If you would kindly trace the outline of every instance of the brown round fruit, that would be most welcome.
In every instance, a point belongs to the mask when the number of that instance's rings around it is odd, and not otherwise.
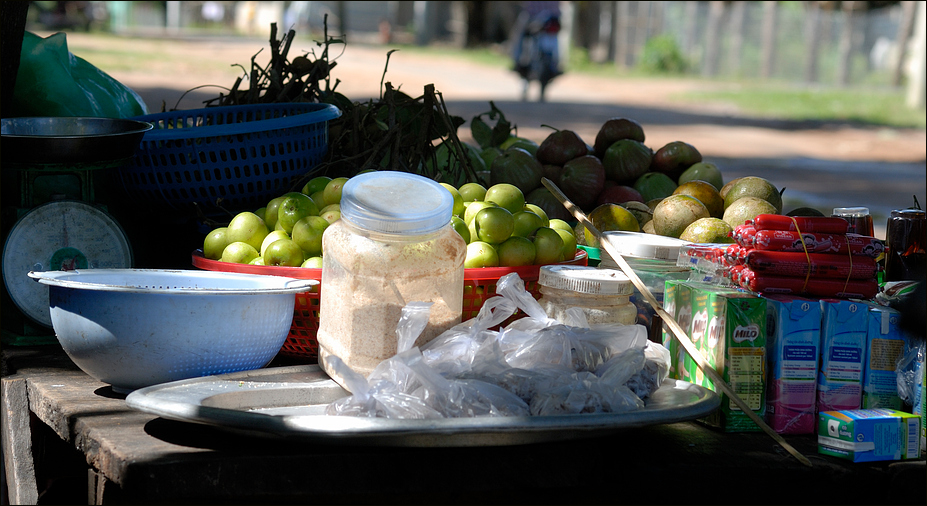
[[[641,226],[651,221],[653,217],[653,212],[646,204],[636,201],[628,201],[620,205],[633,214]]]
[[[720,195],[721,193],[722,198],[726,198],[727,193],[728,193],[733,185],[737,183],[741,178],[736,178],[723,185],[719,191]]]
[[[743,225],[747,220],[753,220],[758,214],[779,214],[773,204],[756,197],[744,197],[736,201],[730,206],[726,208],[722,219],[726,222],[733,228]]]
[[[715,164],[703,161],[692,165],[682,173],[677,181],[680,185],[688,181],[699,180],[707,182],[713,185],[719,191],[724,186],[722,173]]]
[[[745,197],[755,197],[766,201],[773,205],[776,210],[774,214],[781,214],[782,206],[782,201],[780,191],[770,182],[764,178],[753,176],[747,176],[740,179],[732,185],[724,197],[724,206],[725,210],[738,200]]]
[[[724,200],[718,191],[714,186],[707,182],[699,180],[685,182],[674,190],[673,194],[682,194],[689,195],[696,198],[703,203],[708,210],[711,217],[720,219],[723,214],[724,208]]]
[[[698,219],[710,217],[708,210],[702,202],[692,196],[679,194],[666,197],[655,207],[653,216],[654,230],[659,235],[678,238],[687,227]]]
[[[734,239],[731,237],[732,227],[726,222],[718,218],[710,217],[697,220],[688,226],[682,233],[679,238],[683,240],[695,243],[733,243]]]
[[[605,204],[593,210],[588,216],[593,225],[602,233],[609,231],[623,231],[640,232],[640,226],[636,217],[626,209],[616,204]],[[584,229],[584,237],[586,245],[593,247],[600,247],[598,240],[587,230]]]

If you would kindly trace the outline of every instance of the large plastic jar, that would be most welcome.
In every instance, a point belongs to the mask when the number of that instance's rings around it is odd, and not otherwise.
[[[329,358],[335,355],[354,371],[366,377],[380,362],[397,354],[397,328],[403,307],[411,302],[432,302],[428,323],[414,345],[420,346],[461,322],[466,244],[451,224],[453,198],[445,188],[430,179],[404,172],[382,171],[362,174],[349,179],[343,187],[341,203],[341,219],[330,225],[322,235],[323,253],[318,338],[320,366],[344,387],[344,380],[330,367]]]
[[[630,325],[636,322],[637,308],[629,301],[634,288],[628,277],[618,270],[581,266],[549,265],[540,268],[538,283],[541,296],[538,301],[549,317],[563,322],[567,322],[567,310],[575,307],[581,309],[589,324],[613,324]]]

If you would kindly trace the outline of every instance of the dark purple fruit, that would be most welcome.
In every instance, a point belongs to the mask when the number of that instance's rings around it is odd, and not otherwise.
[[[650,169],[651,171],[663,173],[670,177],[674,182],[678,181],[680,175],[687,169],[693,165],[702,161],[702,156],[695,147],[682,141],[673,141],[660,148],[654,153]]]
[[[601,162],[596,156],[586,155],[567,162],[555,183],[573,203],[582,208],[590,208],[598,195],[602,191],[605,181],[605,170]]]
[[[623,204],[630,201],[645,202],[643,197],[640,192],[629,186],[621,185],[616,185],[605,188],[599,195],[596,200],[596,204],[600,205],[608,203],[617,204]]]
[[[619,140],[628,139],[634,140],[643,143],[645,139],[644,131],[640,124],[633,120],[625,118],[611,118],[604,123],[597,134],[593,147],[595,155],[601,159],[605,156],[605,151],[615,142]]]
[[[629,185],[649,170],[652,163],[653,151],[641,142],[630,139],[623,139],[615,142],[608,147],[602,160],[606,173],[607,178],[621,184]]]
[[[563,165],[573,159],[587,154],[587,144],[574,131],[568,130],[560,130],[550,134],[539,146],[535,155],[540,164],[557,165]]]

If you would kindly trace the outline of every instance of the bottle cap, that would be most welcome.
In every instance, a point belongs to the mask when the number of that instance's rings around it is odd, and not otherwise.
[[[341,209],[341,218],[365,230],[383,233],[409,235],[429,234],[438,231],[450,222],[453,210],[453,196],[444,187],[432,180],[415,174],[395,171],[378,171],[358,175],[351,178],[346,182],[342,190]]]

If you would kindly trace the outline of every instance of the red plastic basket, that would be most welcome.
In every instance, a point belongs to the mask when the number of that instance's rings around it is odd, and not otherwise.
[[[279,354],[292,358],[303,359],[308,363],[316,363],[318,356],[317,332],[319,327],[319,308],[321,289],[321,269],[314,268],[262,266],[222,262],[205,258],[200,250],[195,250],[192,255],[193,266],[200,269],[214,271],[283,276],[301,279],[311,279],[320,281],[319,285],[313,291],[295,294],[294,317],[289,334]],[[537,284],[541,265],[519,267],[479,268],[465,269],[464,280],[464,295],[462,320],[466,321],[476,316],[486,300],[495,295],[496,284],[500,278],[515,271],[525,283],[525,287],[535,298],[539,298],[539,288]],[[578,249],[573,260],[562,262],[567,265],[587,265],[588,257],[585,251]],[[523,316],[519,311],[503,324]]]

